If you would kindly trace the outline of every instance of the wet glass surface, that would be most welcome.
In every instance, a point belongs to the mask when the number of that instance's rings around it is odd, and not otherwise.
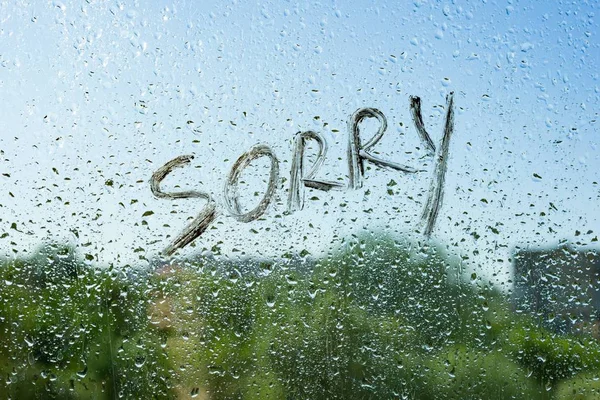
[[[594,399],[600,397],[600,251],[598,123],[599,95],[598,2],[549,3],[521,1],[305,2],[84,1],[0,2],[0,398],[390,399],[433,399]]]

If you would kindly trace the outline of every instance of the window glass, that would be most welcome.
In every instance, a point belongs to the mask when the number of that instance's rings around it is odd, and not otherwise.
[[[351,399],[355,398],[458,399],[472,398],[593,399],[600,397],[600,291],[598,111],[600,107],[597,2],[467,1],[362,2],[118,1],[0,2],[0,398],[50,398]]]

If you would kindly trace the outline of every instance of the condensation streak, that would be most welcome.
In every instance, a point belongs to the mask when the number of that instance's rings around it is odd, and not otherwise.
[[[230,213],[238,220],[242,222],[250,222],[260,217],[266,210],[271,201],[275,191],[279,177],[279,162],[269,146],[260,144],[253,147],[248,151],[239,157],[232,168],[226,183],[224,191],[225,203]],[[266,155],[271,160],[271,168],[267,190],[260,202],[255,208],[243,214],[239,204],[238,187],[238,182],[242,172],[252,161]]]
[[[422,215],[422,220],[425,224],[424,233],[426,236],[430,236],[433,230],[442,204],[445,179],[447,168],[448,157],[450,140],[454,129],[454,95],[452,91],[446,98],[447,105],[447,109],[444,132],[434,170],[434,175],[430,187],[428,199]]]
[[[364,160],[370,161],[380,166],[408,173],[420,172],[415,168],[381,159],[370,154],[369,150],[379,142],[383,136],[387,128],[387,120],[384,114],[376,108],[363,108],[356,111],[350,118],[348,122],[349,132],[348,160],[349,172],[349,187],[353,189],[361,188],[363,183],[364,171]],[[361,144],[359,124],[366,118],[376,118],[380,124],[379,128],[375,135],[365,143]]]
[[[290,177],[290,189],[288,199],[288,211],[301,210],[304,206],[304,190],[305,186],[315,189],[326,191],[345,188],[346,185],[336,182],[316,180],[314,178],[317,171],[323,164],[327,151],[327,144],[324,138],[318,133],[311,131],[296,134]],[[319,147],[317,157],[312,167],[306,175],[304,175],[304,149],[308,140],[312,140],[316,141]]]
[[[158,169],[151,177],[151,188],[153,195],[159,198],[173,199],[192,198],[199,198],[206,199],[208,202],[204,208],[163,251],[163,255],[170,256],[180,249],[186,246],[201,235],[215,219],[217,215],[216,209],[216,205],[209,194],[196,191],[186,191],[167,193],[163,192],[160,187],[161,181],[174,169],[189,164],[194,157],[191,155],[184,155],[175,158]]]
[[[421,99],[417,96],[410,96],[410,110],[413,121],[418,134],[421,140],[424,144],[428,151],[428,155],[432,156],[436,153],[436,148],[430,136],[424,127],[424,123],[422,118],[421,107]]]

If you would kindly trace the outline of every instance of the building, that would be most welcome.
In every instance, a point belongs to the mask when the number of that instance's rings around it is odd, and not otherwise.
[[[552,249],[521,250],[516,252],[513,258],[514,274],[514,284],[513,301],[516,311],[527,313],[538,319],[541,325],[558,333],[582,333],[586,331],[592,332],[600,319],[600,252],[596,250],[581,251],[565,246]]]

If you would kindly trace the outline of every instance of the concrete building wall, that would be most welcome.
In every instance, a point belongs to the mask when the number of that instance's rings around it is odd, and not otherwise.
[[[514,274],[514,288],[513,299],[515,308],[519,311],[528,313],[538,318],[542,325],[561,333],[574,333],[600,320],[600,251],[580,251],[567,247],[551,249],[523,250],[516,253],[513,258]]]

